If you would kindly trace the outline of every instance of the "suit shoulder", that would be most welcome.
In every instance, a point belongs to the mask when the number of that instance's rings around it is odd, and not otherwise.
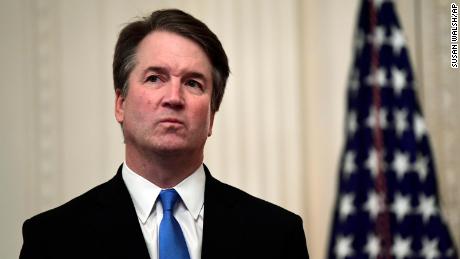
[[[221,184],[222,192],[222,197],[226,197],[227,202],[231,203],[235,206],[240,210],[244,210],[250,215],[258,215],[262,214],[266,216],[270,219],[276,218],[280,220],[297,221],[301,221],[301,217],[298,215],[280,206],[262,199],[254,196],[242,190],[232,186],[225,183],[219,182]]]
[[[219,231],[225,233],[224,236],[237,236],[242,240],[241,249],[249,254],[248,258],[308,258],[308,251],[306,245],[306,240],[302,220],[300,216],[277,205],[251,195],[239,189],[216,180],[215,184],[209,184],[213,186],[213,191],[209,193],[216,196],[207,204],[213,205],[219,209],[213,208],[211,216],[218,217],[220,221],[216,225],[220,225]],[[270,251],[261,256],[261,251],[266,251],[266,247],[271,247]],[[206,204],[205,202],[205,220],[206,218]],[[222,227],[222,222],[224,222],[225,227]],[[215,210],[223,210],[218,212]]]
[[[46,224],[46,222],[55,225],[59,222],[59,219],[64,219],[68,220],[77,217],[79,217],[87,212],[91,211],[97,204],[98,201],[101,194],[105,193],[109,186],[110,181],[99,185],[76,197],[55,208],[42,212],[26,220],[25,224],[32,224],[38,222]]]

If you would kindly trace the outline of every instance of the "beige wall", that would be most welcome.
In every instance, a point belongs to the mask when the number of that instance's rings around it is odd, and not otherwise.
[[[337,164],[342,144],[345,90],[351,57],[352,38],[359,1],[245,0],[220,1],[208,0],[149,1],[98,0],[2,0],[0,4],[0,31],[2,38],[0,49],[1,132],[0,163],[0,201],[1,211],[0,258],[16,258],[22,242],[20,230],[22,222],[30,216],[58,205],[110,178],[123,159],[123,145],[119,128],[113,117],[113,94],[111,78],[111,57],[116,36],[123,23],[157,8],[174,7],[185,9],[206,22],[220,37],[229,55],[232,72],[221,111],[217,114],[214,132],[207,145],[205,159],[215,176],[244,190],[294,211],[303,217],[309,246],[312,258],[323,258],[329,231],[330,215],[336,190]],[[460,151],[459,117],[455,112],[460,99],[458,87],[460,70],[451,71],[448,60],[448,1],[401,1],[398,5],[419,81],[420,93],[433,140],[444,207],[456,238],[460,240],[460,197],[457,186],[460,181],[458,155]]]

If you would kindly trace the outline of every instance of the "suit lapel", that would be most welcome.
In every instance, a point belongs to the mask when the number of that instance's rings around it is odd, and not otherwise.
[[[240,245],[238,236],[238,232],[240,223],[239,215],[235,213],[235,208],[237,201],[233,199],[226,190],[229,187],[212,177],[206,166],[204,166],[206,175],[204,210],[203,237],[202,244],[202,259],[223,258],[238,258],[238,255],[234,254],[236,251],[240,251],[239,247]]]
[[[123,180],[120,167],[115,177],[101,187],[105,189],[100,192],[98,201],[101,209],[96,211],[96,217],[99,221],[100,236],[103,238],[99,241],[104,252],[103,257],[112,258],[149,258],[148,252],[135,210],[132,200]]]

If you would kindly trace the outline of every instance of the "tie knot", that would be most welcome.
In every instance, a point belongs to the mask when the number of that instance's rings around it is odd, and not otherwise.
[[[171,211],[173,208],[178,199],[179,196],[175,189],[165,189],[167,190],[162,190],[159,195],[160,196],[160,200],[162,204],[163,208],[163,211]]]

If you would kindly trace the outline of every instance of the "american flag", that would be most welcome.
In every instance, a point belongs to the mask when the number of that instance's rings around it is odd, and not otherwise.
[[[424,258],[428,259],[441,258],[457,258],[457,253],[440,209],[435,172],[435,165],[429,142],[426,125],[416,96],[414,75],[409,62],[409,55],[392,0],[362,0],[357,31],[355,37],[355,54],[348,88],[346,126],[346,143],[341,162],[337,196],[327,258]]]

